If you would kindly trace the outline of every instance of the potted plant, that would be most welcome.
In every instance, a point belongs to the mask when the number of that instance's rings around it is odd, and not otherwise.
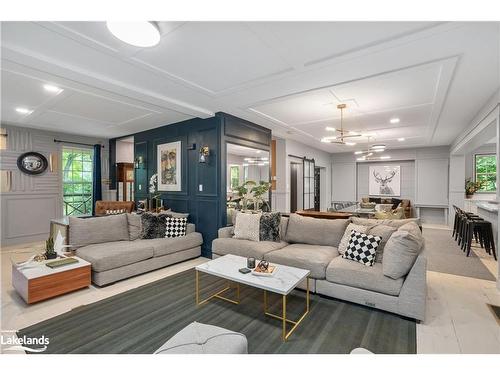
[[[243,211],[249,210],[250,206],[255,210],[258,210],[265,205],[267,210],[269,207],[268,202],[263,199],[264,194],[268,193],[271,183],[263,181],[260,181],[259,186],[255,181],[249,180],[243,184],[235,188],[234,190],[239,196],[231,201],[237,202],[239,207]]]
[[[57,258],[57,254],[54,249],[54,241],[52,236],[50,236],[46,241],[45,255],[46,259],[53,259]]]
[[[482,187],[483,183],[479,181],[474,182],[471,178],[467,178],[465,181],[465,194],[467,199],[468,199],[472,198],[474,193],[480,189]]]

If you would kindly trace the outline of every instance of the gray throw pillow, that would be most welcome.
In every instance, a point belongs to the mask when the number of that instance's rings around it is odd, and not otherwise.
[[[128,241],[129,237],[127,217],[124,213],[119,215],[114,215],[97,217],[81,218],[70,216],[69,219],[69,240],[72,248],[76,249],[87,245],[100,243],[120,241]]]
[[[387,242],[392,235],[397,229],[397,228],[386,225],[380,224],[382,225],[376,225],[368,229],[366,233],[380,237],[381,241],[378,246],[376,250],[376,257],[375,262],[382,263],[383,259],[383,254],[385,246]]]
[[[278,211],[273,213],[263,213],[260,218],[259,239],[261,241],[267,241],[280,242],[280,229],[281,215]]]
[[[136,240],[136,239],[140,238],[142,229],[141,216],[142,215],[127,213],[128,230],[129,234],[129,240],[132,241]]]
[[[256,214],[239,212],[236,216],[236,221],[234,229],[234,238],[247,240],[254,241],[258,242],[260,237],[260,230],[259,232],[261,214],[259,213]]]
[[[286,236],[286,242],[293,243],[301,243],[315,245],[329,246],[338,247],[341,239],[349,222],[349,219],[337,219],[333,220],[325,219],[319,219],[306,217],[296,214],[290,214]]]
[[[408,274],[411,269],[423,246],[423,240],[411,232],[402,230],[395,231],[385,245],[384,255],[382,264],[383,270],[383,274],[393,279],[398,279]]]
[[[338,251],[340,255],[343,255],[347,249],[349,242],[351,238],[351,234],[352,230],[357,231],[355,232],[367,233],[367,231],[368,227],[351,223],[349,223],[340,242],[338,246]]]
[[[170,216],[163,214],[154,214],[146,212],[141,215],[141,222],[142,228],[141,235],[141,239],[145,239],[164,238],[166,231],[166,218]]]

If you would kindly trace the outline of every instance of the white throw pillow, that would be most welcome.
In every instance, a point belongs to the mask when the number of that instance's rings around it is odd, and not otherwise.
[[[241,239],[249,240],[258,242],[260,234],[260,223],[261,213],[245,213],[239,212],[236,216],[236,221],[234,231],[234,238]]]
[[[367,226],[350,223],[347,227],[341,240],[338,247],[338,251],[340,255],[344,254],[347,248],[351,235],[352,230],[356,231],[357,232],[366,233],[368,228]]]

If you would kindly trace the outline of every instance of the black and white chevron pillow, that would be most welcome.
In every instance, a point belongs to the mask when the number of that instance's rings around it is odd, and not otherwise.
[[[371,235],[362,233],[352,230],[350,239],[346,250],[342,257],[346,259],[353,260],[358,262],[367,266],[372,266],[375,260],[376,250],[380,243],[382,238],[378,236]]]
[[[170,238],[184,236],[186,235],[187,222],[187,218],[166,217],[166,229],[165,236],[166,238]]]

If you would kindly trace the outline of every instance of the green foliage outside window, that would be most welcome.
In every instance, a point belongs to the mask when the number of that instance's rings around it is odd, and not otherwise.
[[[496,154],[489,154],[487,155],[475,155],[475,182],[482,182],[481,188],[477,192],[496,192]]]
[[[62,155],[63,200],[63,215],[77,215],[92,214],[92,166],[93,150],[87,149],[63,148]]]
[[[230,174],[231,190],[232,190],[236,189],[239,185],[239,166],[231,166],[230,169]]]

